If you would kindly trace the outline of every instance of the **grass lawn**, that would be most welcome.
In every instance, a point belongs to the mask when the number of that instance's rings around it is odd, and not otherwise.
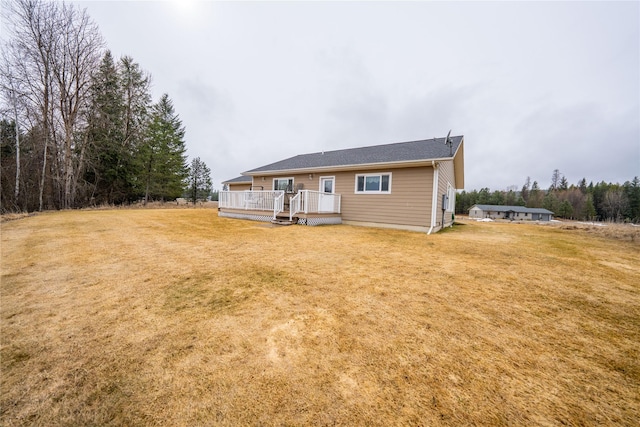
[[[0,424],[5,426],[108,425],[587,425],[637,425],[640,415],[640,234],[618,239],[575,227],[466,222],[437,235],[347,226],[274,228],[262,223],[218,218],[214,209],[68,211],[45,213],[1,224],[0,351]]]

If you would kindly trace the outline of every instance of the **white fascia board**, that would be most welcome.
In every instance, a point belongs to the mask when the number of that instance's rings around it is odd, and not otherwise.
[[[445,158],[389,162],[373,163],[348,165],[328,166],[310,168],[272,170],[266,170],[253,172],[247,171],[242,173],[242,175],[254,176],[288,174],[315,173],[330,171],[339,171],[360,170],[369,169],[392,168],[416,167],[425,166],[431,166],[433,161],[440,161],[453,160],[453,157],[450,158]]]

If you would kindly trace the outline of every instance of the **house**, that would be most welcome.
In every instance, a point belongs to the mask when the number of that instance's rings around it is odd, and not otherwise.
[[[240,191],[251,190],[252,184],[252,176],[240,176],[235,178],[222,182],[223,188],[227,188],[229,192],[230,191]]]
[[[528,220],[541,221],[550,221],[554,213],[546,209],[538,208],[529,208],[521,206],[482,205],[480,204],[476,204],[469,209],[469,217],[479,219],[487,218],[494,219]]]
[[[251,190],[220,192],[219,216],[267,221],[286,219],[293,223],[312,225],[341,223],[422,231],[430,233],[452,224],[455,205],[456,189],[464,188],[464,157],[463,136],[454,136],[298,155],[244,172],[243,176],[251,179]],[[227,181],[231,188],[234,183]]]

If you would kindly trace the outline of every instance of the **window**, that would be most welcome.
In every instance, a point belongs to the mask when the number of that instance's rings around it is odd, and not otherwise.
[[[320,186],[319,190],[320,192],[329,193],[334,193],[334,189],[335,177],[333,176],[329,176],[325,177],[320,177],[319,182],[320,182]]]
[[[273,183],[273,190],[281,190],[287,192],[293,192],[293,178],[274,178]]]
[[[455,189],[450,185],[452,184],[448,183],[447,196],[447,200],[446,211],[450,211],[451,212],[455,211],[455,206],[456,194]]]
[[[391,193],[391,173],[384,173],[382,174],[360,174],[356,175],[356,184],[355,193]]]

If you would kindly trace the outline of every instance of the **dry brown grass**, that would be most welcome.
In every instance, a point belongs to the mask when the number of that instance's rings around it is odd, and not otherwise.
[[[36,213],[18,212],[20,213],[11,213],[1,214],[0,217],[0,223],[5,222],[12,221],[25,218],[26,217],[36,215]]]
[[[571,230],[533,225],[467,222],[437,235],[344,226],[272,228],[259,223],[217,218],[213,209],[51,212],[2,224],[1,353],[0,422],[4,425],[488,425],[637,425],[640,414],[640,253],[638,244]]]
[[[598,235],[602,237],[634,242],[640,242],[640,225],[629,223],[588,223],[572,221],[565,221],[567,222],[553,223],[552,226],[559,227],[566,230],[578,230],[582,232],[590,233]]]

